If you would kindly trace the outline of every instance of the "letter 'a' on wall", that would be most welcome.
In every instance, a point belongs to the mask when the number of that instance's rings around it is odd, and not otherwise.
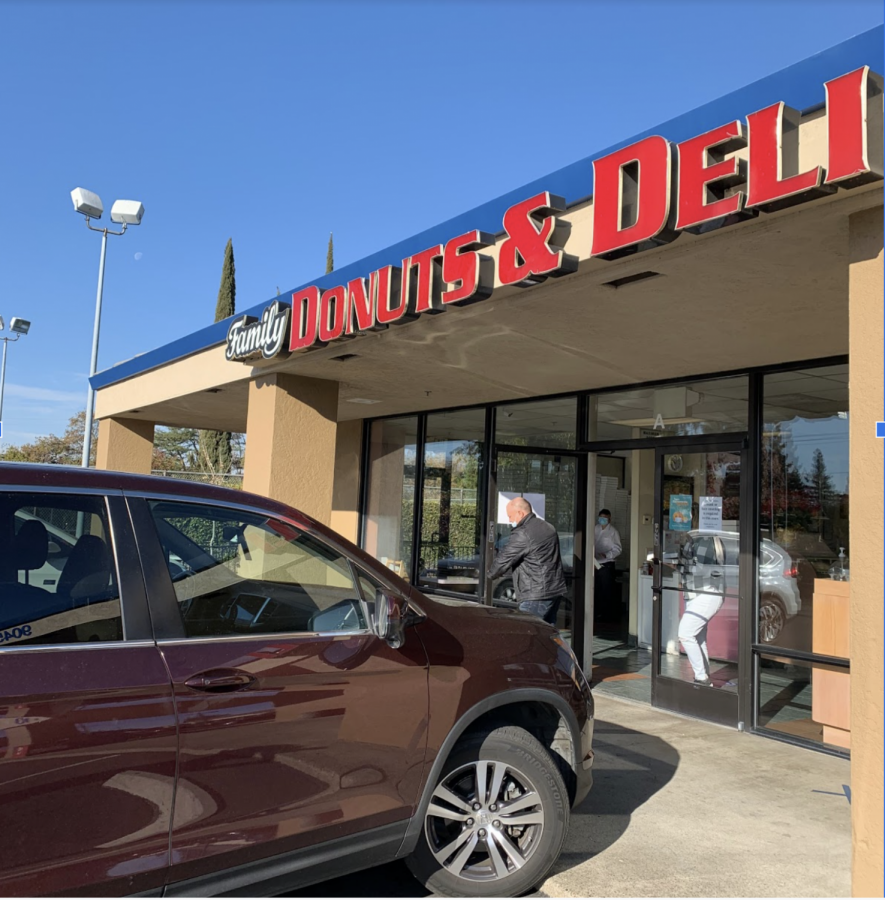
[[[671,188],[673,168],[670,142],[659,136],[651,136],[593,162],[594,178],[592,256],[610,259],[673,240],[677,234],[669,227]]]

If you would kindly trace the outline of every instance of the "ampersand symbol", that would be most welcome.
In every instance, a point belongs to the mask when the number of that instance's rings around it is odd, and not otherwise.
[[[500,246],[498,261],[498,271],[501,284],[510,285],[529,286],[542,280],[547,276],[558,276],[577,271],[577,257],[566,254],[558,247],[551,247],[550,243],[557,228],[556,214],[565,212],[565,200],[545,192],[512,206],[504,215],[503,224],[508,236]]]

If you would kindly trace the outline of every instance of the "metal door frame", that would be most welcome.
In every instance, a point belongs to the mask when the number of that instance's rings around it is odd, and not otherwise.
[[[748,659],[752,638],[750,609],[755,610],[755,572],[751,530],[752,510],[749,448],[747,439],[723,440],[686,440],[680,445],[657,446],[655,456],[655,511],[654,516],[653,617],[651,705],[655,707],[741,729],[751,689],[751,666]],[[740,458],[739,575],[738,627],[738,689],[736,693],[679,681],[661,674],[662,592],[663,476],[664,456],[680,453],[730,452],[738,453]]]
[[[579,450],[494,444],[490,449],[486,510],[486,536],[482,558],[482,573],[483,589],[480,601],[487,606],[492,604],[492,582],[488,574],[495,552],[498,481],[498,453],[518,454],[532,456],[568,457],[576,461],[573,595],[572,610],[572,646],[579,660],[583,658],[583,637],[585,614],[586,556],[588,551],[587,538],[587,478],[588,454]]]

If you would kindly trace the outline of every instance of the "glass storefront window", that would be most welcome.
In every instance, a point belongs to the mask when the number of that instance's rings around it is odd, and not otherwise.
[[[689,436],[747,431],[749,384],[746,376],[654,387],[594,395],[589,398],[588,433],[587,440],[592,442],[655,438],[669,436]]]
[[[576,437],[577,399],[574,397],[527,403],[509,404],[496,407],[496,443],[502,445],[549,448],[574,449]]]
[[[849,580],[849,472],[848,365],[825,368],[778,373],[765,376],[764,389],[760,513],[761,540],[759,578],[760,612],[759,642],[809,652],[816,652],[812,639],[815,622],[814,590],[824,588],[830,580]]]
[[[478,599],[482,581],[480,562],[483,499],[479,496],[482,483],[485,427],[485,410],[479,409],[428,415],[424,459],[423,483],[421,487],[421,524],[418,583],[423,589],[453,591]]]
[[[850,674],[848,669],[833,666],[788,659],[771,655],[760,655],[759,660],[759,726],[795,738],[825,745],[847,751],[849,743],[849,694]]]
[[[567,455],[560,456],[500,451],[497,455],[497,491],[495,543],[496,552],[505,547],[512,533],[506,514],[507,501],[523,496],[532,506],[533,512],[556,528],[567,589],[565,602],[560,606],[557,616],[557,626],[567,639],[571,640],[574,615],[576,568],[575,537],[577,528],[578,486],[578,457]],[[515,606],[517,599],[512,572],[508,572],[492,583],[492,604],[502,606]]]
[[[363,545],[364,549],[401,577],[408,579],[411,573],[416,459],[418,423],[417,416],[373,421],[371,425],[369,441],[369,480]]]

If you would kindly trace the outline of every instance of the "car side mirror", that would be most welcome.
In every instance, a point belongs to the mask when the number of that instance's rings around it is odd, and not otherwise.
[[[407,628],[423,620],[425,616],[417,610],[412,608],[406,598],[399,595],[378,590],[376,594],[375,605],[375,630],[379,637],[386,641],[391,648],[398,649],[405,643],[405,633]]]

